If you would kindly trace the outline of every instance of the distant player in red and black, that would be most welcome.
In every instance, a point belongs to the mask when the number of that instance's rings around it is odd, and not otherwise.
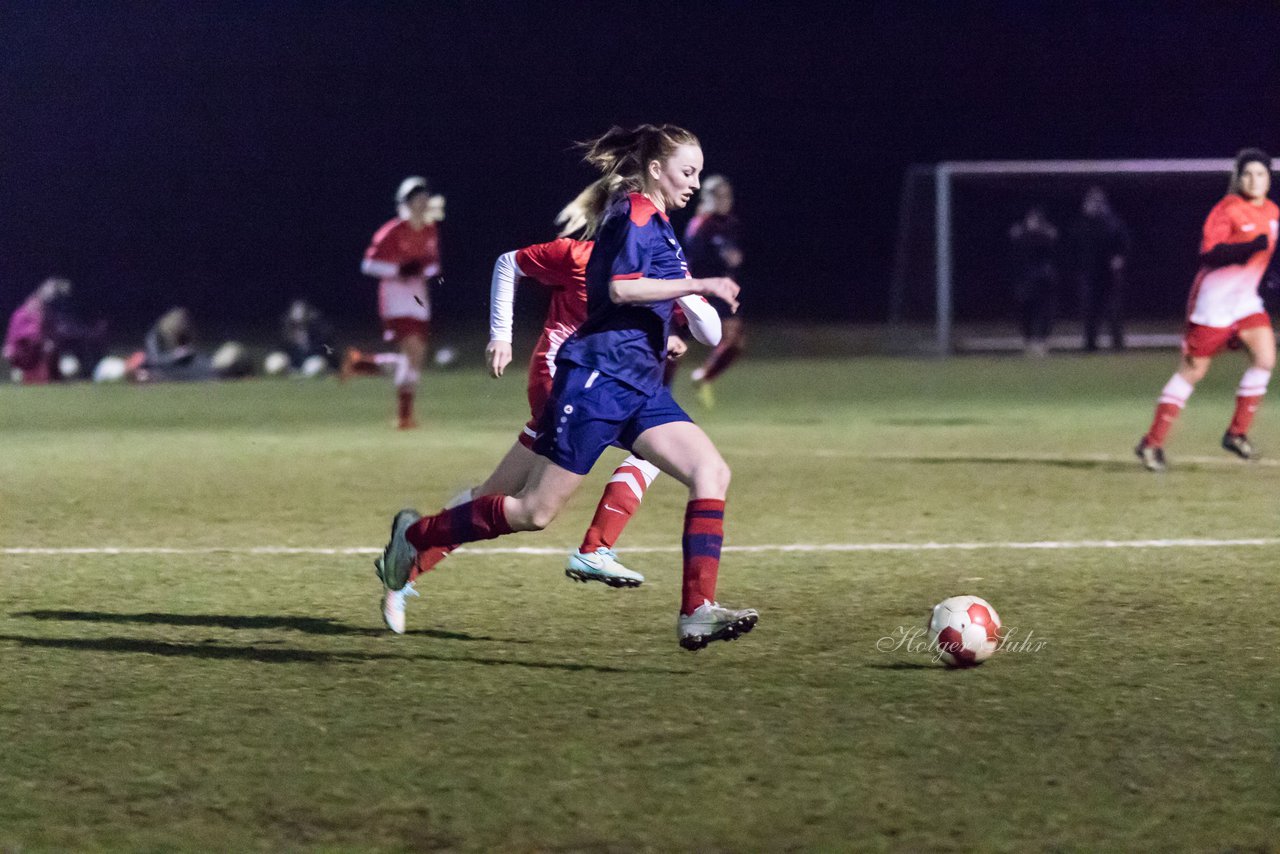
[[[398,344],[398,353],[365,354],[355,350],[348,351],[341,370],[344,378],[362,370],[392,368],[397,396],[397,425],[399,429],[415,428],[414,403],[426,355],[431,315],[430,297],[427,282],[441,272],[437,221],[442,218],[443,198],[431,196],[426,179],[414,176],[404,180],[397,191],[396,200],[399,215],[379,228],[366,251],[361,267],[363,274],[379,279],[379,315],[382,322],[384,340]]]
[[[732,212],[734,204],[733,188],[729,181],[720,175],[712,175],[703,180],[697,212],[686,227],[683,241],[691,274],[694,278],[725,277],[738,281],[738,272],[743,260],[741,229],[738,219]],[[700,401],[708,408],[714,405],[713,382],[744,352],[746,341],[741,313],[730,311],[725,302],[712,299],[712,303],[721,315],[723,330],[720,342],[690,377],[696,385]]]
[[[1280,226],[1280,208],[1267,197],[1271,184],[1270,158],[1258,149],[1246,149],[1237,156],[1228,195],[1216,204],[1205,221],[1200,251],[1201,265],[1191,289],[1181,364],[1160,395],[1152,425],[1135,450],[1147,470],[1162,471],[1167,467],[1163,447],[1168,433],[1200,379],[1204,378],[1213,357],[1224,349],[1245,348],[1251,360],[1237,388],[1234,416],[1222,440],[1222,447],[1246,460],[1257,456],[1247,434],[1268,385],[1276,356],[1276,338],[1257,288],[1273,256]]]

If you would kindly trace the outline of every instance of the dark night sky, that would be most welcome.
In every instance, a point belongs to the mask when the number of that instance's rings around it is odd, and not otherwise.
[[[733,176],[749,232],[751,307],[756,314],[874,320],[885,315],[897,201],[904,168],[913,162],[974,158],[1222,157],[1247,144],[1276,148],[1280,118],[1280,30],[1276,3],[901,3],[803,4],[332,3],[275,1],[250,4],[9,3],[0,12],[0,311],[7,313],[46,273],[60,271],[77,280],[84,304],[131,328],[177,302],[233,324],[273,319],[291,296],[305,293],[344,322],[374,324],[372,283],[357,274],[358,259],[372,231],[392,213],[391,195],[404,174],[427,173],[450,200],[444,231],[447,319],[482,317],[491,260],[502,251],[551,237],[554,211],[591,177],[569,146],[614,124],[672,120],[702,138],[709,170]]]

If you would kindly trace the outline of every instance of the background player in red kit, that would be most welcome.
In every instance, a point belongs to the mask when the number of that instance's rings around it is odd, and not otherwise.
[[[1167,467],[1162,444],[1197,383],[1206,373],[1213,356],[1224,349],[1244,346],[1251,361],[1238,386],[1234,416],[1222,440],[1223,448],[1247,460],[1256,454],[1246,435],[1267,387],[1275,362],[1276,342],[1271,323],[1257,289],[1274,252],[1280,224],[1280,208],[1267,198],[1271,178],[1269,157],[1258,149],[1246,149],[1237,156],[1228,195],[1215,205],[1204,223],[1200,267],[1190,294],[1182,360],[1177,371],[1162,390],[1151,427],[1135,449],[1145,468],[1161,472]]]
[[[537,458],[532,449],[538,424],[551,392],[558,349],[585,321],[587,314],[586,269],[594,241],[565,236],[503,255],[496,261],[491,284],[490,340],[485,353],[491,376],[500,378],[512,360],[512,321],[516,286],[520,280],[531,280],[551,290],[551,298],[543,328],[529,362],[527,391],[531,418],[496,469],[482,484],[454,498],[450,507],[471,499],[473,495],[514,494],[523,488]],[[613,547],[660,470],[632,453],[613,471],[580,548],[569,554],[565,570],[567,577],[582,581],[600,581],[615,587],[639,586],[645,579],[619,562]],[[411,584],[452,552],[453,546],[429,548],[420,553],[404,589],[383,588],[383,617],[389,628],[400,634],[405,630],[405,596],[417,595]],[[679,301],[696,339],[714,347],[720,336],[720,318],[703,297],[685,297]],[[563,210],[557,220],[569,231],[585,237],[593,235],[599,224],[577,199]],[[684,342],[674,335],[668,345],[683,352]],[[589,197],[602,189],[593,185],[582,194]]]
[[[431,197],[426,178],[414,176],[403,180],[396,194],[399,215],[379,228],[365,254],[361,267],[362,273],[379,279],[379,311],[385,339],[398,345],[399,353],[363,354],[355,350],[348,351],[343,367],[343,376],[367,367],[393,367],[398,406],[397,425],[401,430],[415,427],[414,402],[426,354],[431,310],[427,281],[441,273],[437,219],[442,218],[440,197]]]
[[[689,131],[673,126],[642,125],[631,130],[614,128],[590,144],[587,160],[616,182],[619,192],[602,202],[603,215],[587,270],[588,319],[560,349],[551,397],[544,409],[533,451],[539,456],[524,488],[516,495],[487,495],[426,518],[408,508],[397,513],[379,566],[386,587],[402,589],[420,552],[432,547],[489,539],[521,530],[544,529],[562,509],[605,448],[614,443],[632,449],[687,486],[690,494],[684,521],[682,592],[676,632],[682,648],[697,650],[714,641],[731,640],[755,627],[759,614],[753,609],[724,608],[715,599],[723,533],[724,506],[731,472],[712,442],[677,404],[662,379],[676,300],[687,295],[715,295],[736,306],[737,285],[727,278],[692,279],[667,213],[685,206],[698,186],[704,158],[699,142]]]
[[[691,276],[696,278],[725,277],[738,281],[738,271],[743,259],[740,222],[732,212],[734,203],[733,188],[727,179],[718,174],[703,179],[697,211],[686,227],[683,244],[686,252]],[[713,383],[745,350],[746,340],[741,312],[731,312],[725,302],[713,299],[712,304],[720,314],[723,324],[723,337],[702,364],[691,373],[700,402],[709,408],[714,405]]]

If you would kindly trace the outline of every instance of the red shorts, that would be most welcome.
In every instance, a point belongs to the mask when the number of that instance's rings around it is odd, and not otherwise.
[[[415,336],[426,339],[430,329],[430,321],[406,317],[383,318],[383,339],[389,342],[399,342],[408,337]]]
[[[1244,330],[1271,326],[1271,320],[1268,314],[1263,311],[1246,316],[1227,327],[1212,327],[1188,322],[1182,345],[1183,355],[1195,357],[1211,357],[1226,349],[1238,349],[1241,345],[1238,333]]]

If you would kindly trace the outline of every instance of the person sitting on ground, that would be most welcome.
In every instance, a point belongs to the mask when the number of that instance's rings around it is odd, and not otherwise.
[[[71,284],[65,279],[51,277],[45,280],[11,315],[2,354],[13,368],[20,372],[22,384],[45,384],[57,377],[57,349],[55,341],[50,333],[50,305],[62,294],[69,292]]]
[[[197,350],[197,334],[190,310],[184,307],[174,307],[161,316],[145,336],[145,349],[132,355],[128,363],[130,378],[139,382],[162,381],[200,381],[213,379],[242,377],[252,373],[252,367],[242,347],[236,342],[226,342],[211,356]]]
[[[288,356],[290,369],[301,372],[308,360],[318,357],[326,364],[328,369],[336,369],[340,366],[337,351],[332,345],[333,328],[320,311],[304,299],[295,299],[282,317],[281,340],[283,350]]]

